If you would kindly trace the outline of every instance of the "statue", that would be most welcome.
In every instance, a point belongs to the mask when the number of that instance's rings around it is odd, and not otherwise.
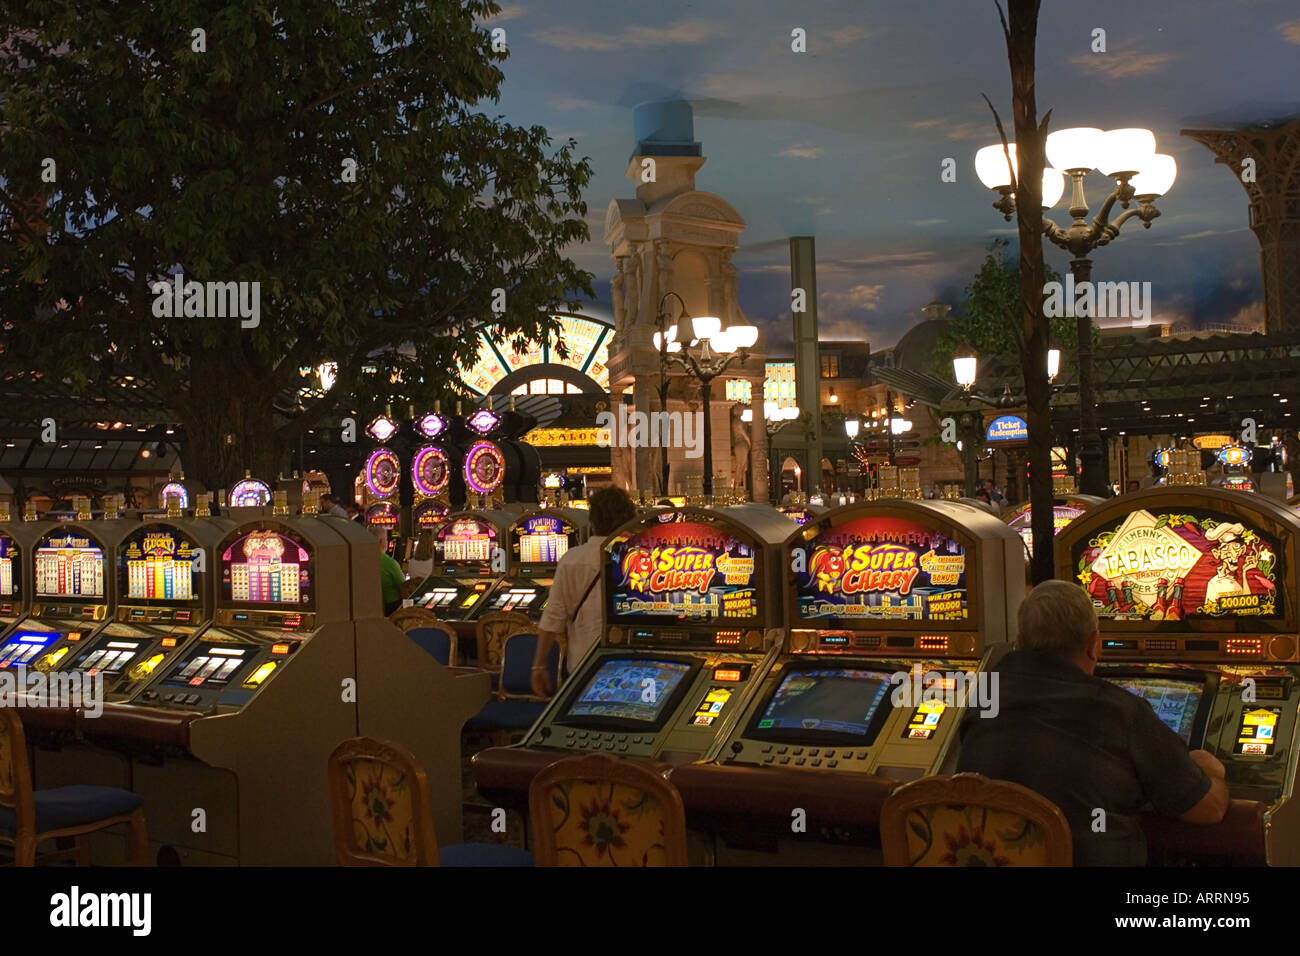
[[[743,421],[742,416],[745,407],[738,402],[731,406],[729,417],[732,463],[732,487],[738,491],[750,489],[749,477],[752,443],[748,423]]]

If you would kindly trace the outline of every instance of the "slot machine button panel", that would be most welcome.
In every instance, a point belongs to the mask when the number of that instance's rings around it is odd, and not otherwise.
[[[827,767],[832,769],[838,766],[839,761],[834,759],[827,760]]]

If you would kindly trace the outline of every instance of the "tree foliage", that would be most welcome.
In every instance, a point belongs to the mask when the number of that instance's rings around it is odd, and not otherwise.
[[[112,376],[134,375],[153,384],[184,424],[190,475],[214,487],[252,467],[263,472],[283,466],[282,453],[309,427],[334,424],[351,409],[388,400],[424,402],[458,388],[457,363],[472,364],[479,328],[492,323],[513,340],[551,334],[546,311],[575,305],[592,280],[562,253],[588,236],[582,190],[591,175],[573,140],[555,146],[543,127],[515,127],[481,108],[495,100],[504,77],[484,19],[499,10],[490,0],[248,0],[223,4],[192,0],[142,4],[121,0],[0,0],[8,37],[0,51],[0,196],[6,224],[0,236],[0,292],[6,303],[0,349],[77,393]],[[260,282],[260,326],[243,329],[239,318],[157,318],[150,284],[180,270],[188,280]],[[300,398],[301,369],[338,362],[338,385],[322,397]],[[505,315],[491,312],[497,289],[505,289]]]

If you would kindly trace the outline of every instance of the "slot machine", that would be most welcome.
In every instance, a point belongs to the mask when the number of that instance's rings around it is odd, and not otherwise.
[[[509,569],[505,549],[509,527],[518,513],[517,507],[479,511],[463,511],[449,514],[433,533],[433,570],[429,577],[412,591],[412,604],[432,611],[441,619],[454,623],[471,622],[487,610],[490,598]],[[468,626],[463,633],[472,634],[472,626]]]
[[[767,506],[748,505],[721,509],[686,508],[641,515],[616,531],[605,540],[602,574],[604,625],[602,637],[565,682],[519,746],[486,750],[473,759],[479,789],[490,797],[521,805],[534,773],[565,754],[600,752],[673,764],[699,759],[723,736],[763,678],[781,643],[779,544],[796,526]]]
[[[1143,818],[1152,863],[1300,864],[1300,809],[1293,793],[1300,741],[1295,730],[1300,700],[1300,552],[1300,523],[1294,511],[1264,496],[1204,487],[1169,485],[1128,494],[1094,507],[1056,536],[1057,577],[1078,583],[1089,593],[1100,620],[1102,651],[1096,674],[1147,700],[1161,719],[1193,749],[1207,749],[1223,763],[1233,803],[1223,823],[1203,828],[1152,816]]]
[[[557,563],[570,548],[576,547],[587,539],[588,512],[569,509],[542,509],[525,512],[511,523],[507,533],[509,570],[507,575],[492,592],[482,614],[494,611],[516,611],[538,621],[546,604]]]
[[[13,521],[9,518],[8,505],[0,502],[0,641],[7,637],[11,629],[26,618],[30,610],[32,589],[30,556],[33,543],[51,524],[33,520]]]
[[[325,865],[332,862],[329,813],[324,770],[330,752],[341,741],[357,734],[356,704],[344,695],[345,681],[356,676],[347,542],[323,521],[313,525],[272,517],[240,522],[222,535],[214,547],[215,604],[212,623],[154,669],[152,676],[127,701],[105,704],[100,719],[83,721],[79,733],[97,745],[131,754],[131,787],[144,798],[149,815],[151,841],[177,862],[213,865]],[[194,807],[205,809],[207,829],[196,833],[192,827]]]
[[[781,652],[725,736],[707,753],[707,762],[675,768],[672,773],[694,826],[712,835],[720,863],[878,863],[878,816],[881,802],[898,783],[946,771],[956,760],[957,728],[966,707],[984,703],[988,689],[978,676],[1009,644],[1024,591],[1025,562],[1020,538],[996,517],[957,502],[881,499],[834,509],[801,526],[784,544],[786,639]],[[810,835],[794,839],[790,826],[792,806],[807,809]],[[834,840],[815,834],[836,831]]]
[[[1059,534],[1062,528],[1078,517],[1090,507],[1105,500],[1096,496],[1077,494],[1055,496],[1053,504],[1053,526],[1055,534]],[[1020,535],[1024,545],[1027,558],[1032,560],[1032,508],[1030,502],[1025,502],[1014,509],[1005,519],[1007,524]]]

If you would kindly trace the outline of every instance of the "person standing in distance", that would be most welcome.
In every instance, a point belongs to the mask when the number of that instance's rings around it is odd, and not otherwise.
[[[636,507],[625,491],[616,487],[598,490],[590,498],[589,518],[590,534],[587,542],[565,553],[558,563],[549,598],[539,625],[539,635],[531,676],[531,688],[536,695],[549,698],[556,689],[544,663],[552,646],[562,637],[567,637],[567,668],[570,674],[587,652],[599,639],[603,622],[602,598],[600,584],[604,540],[613,531],[636,516]]]

